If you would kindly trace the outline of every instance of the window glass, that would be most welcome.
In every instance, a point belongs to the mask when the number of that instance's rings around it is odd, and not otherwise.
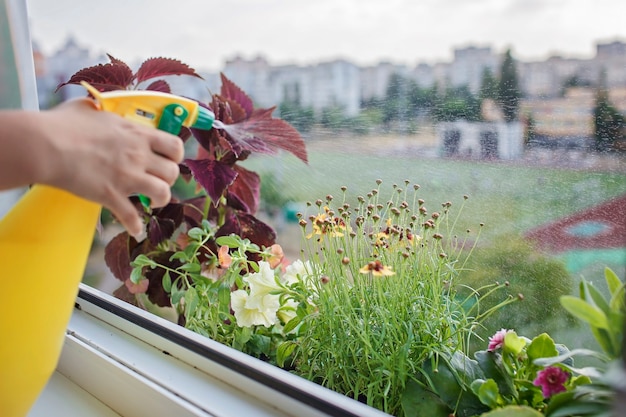
[[[245,134],[238,139],[253,152],[240,166],[259,175],[261,192],[256,217],[271,227],[289,262],[306,258],[314,229],[303,232],[302,222],[314,227],[315,215],[331,201],[343,200],[353,208],[375,188],[383,203],[401,189],[429,215],[450,212],[447,223],[454,228],[443,239],[456,244],[460,284],[476,289],[495,283],[508,283],[485,305],[494,305],[508,297],[523,299],[498,311],[476,330],[485,342],[496,331],[506,327],[530,338],[544,332],[570,348],[601,349],[587,327],[568,314],[559,302],[562,295],[578,295],[581,281],[591,282],[604,297],[610,294],[604,277],[607,267],[624,281],[626,265],[626,30],[611,19],[621,15],[620,2],[599,2],[596,10],[576,6],[564,11],[557,1],[538,4],[474,2],[472,6],[450,1],[443,5],[391,2],[376,10],[373,2],[260,3],[243,1],[212,8],[202,2],[192,2],[182,11],[170,2],[85,2],[29,0],[40,105],[43,109],[86,92],[79,86],[56,87],[81,69],[122,59],[135,71],[147,57],[177,58],[195,69],[202,77],[166,76],[173,92],[209,103],[212,94],[224,93],[220,73],[246,93],[257,108],[275,107],[273,115],[289,122],[298,131],[306,147],[306,158],[278,136],[280,150],[273,154]],[[105,212],[102,233],[97,233],[84,282],[143,306],[151,305],[143,287],[119,280],[104,261],[120,254],[109,244],[123,231]],[[606,23],[605,31],[593,31],[582,26],[555,28],[555,22],[589,18],[594,12]],[[174,189],[178,198],[188,197],[196,190],[180,181]],[[542,28],[530,44],[525,39],[530,21]],[[172,309],[153,311],[189,326]],[[265,132],[266,144],[276,140],[277,131]],[[256,203],[252,197],[237,202],[249,208]],[[299,38],[301,32],[318,41],[311,44]],[[158,279],[165,283],[171,278],[162,272]],[[162,232],[169,225],[151,224]],[[462,19],[473,22],[461,30]],[[427,20],[442,22],[431,28]]]

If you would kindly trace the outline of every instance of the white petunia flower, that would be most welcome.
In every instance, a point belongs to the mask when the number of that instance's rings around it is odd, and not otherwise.
[[[259,272],[247,275],[244,279],[250,286],[250,296],[255,298],[259,297],[263,297],[273,292],[281,290],[281,288],[277,283],[275,279],[275,273],[268,262],[260,261],[259,264]]]
[[[277,312],[280,307],[279,296],[270,294],[253,296],[244,290],[237,290],[231,293],[231,304],[238,326],[243,327],[250,327],[254,325],[262,325],[266,327],[270,327],[278,322]]]
[[[299,281],[303,281],[308,283],[312,280],[310,280],[312,268],[309,261],[303,262],[299,259],[298,259],[286,267],[285,272],[282,277],[282,279],[288,286]]]

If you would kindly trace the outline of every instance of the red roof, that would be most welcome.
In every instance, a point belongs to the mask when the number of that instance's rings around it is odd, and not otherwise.
[[[578,212],[553,222],[542,225],[526,233],[526,237],[536,243],[539,248],[555,253],[584,249],[598,249],[621,248],[626,247],[626,195],[610,200],[598,205]]]

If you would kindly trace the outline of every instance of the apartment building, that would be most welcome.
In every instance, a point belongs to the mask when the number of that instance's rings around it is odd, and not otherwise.
[[[385,97],[389,86],[389,81],[394,74],[398,74],[404,76],[410,76],[409,68],[405,65],[396,64],[389,62],[380,62],[377,65],[361,68],[360,73],[361,83],[360,87],[361,91],[361,100],[366,101],[374,99],[381,99]]]
[[[349,61],[340,59],[308,66],[287,65],[283,66],[270,66],[264,58],[259,57],[249,60],[238,57],[226,62],[223,73],[250,95],[257,105],[264,107],[272,106],[286,100],[294,101],[305,107],[312,107],[317,113],[328,107],[340,107],[346,116],[356,116],[360,111],[361,89],[359,68]]]
[[[433,64],[420,63],[412,68],[402,64],[383,62],[373,66],[361,68],[347,60],[341,59],[307,65],[272,65],[263,57],[248,59],[236,57],[226,62],[222,72],[248,93],[259,107],[273,106],[285,100],[295,101],[304,106],[310,106],[318,113],[329,107],[338,107],[348,116],[356,116],[359,112],[362,101],[385,96],[391,76],[395,73],[412,78],[421,87],[468,86],[473,93],[479,92],[483,71],[487,69],[497,76],[502,58],[489,47],[469,46],[455,49],[453,62],[440,62]],[[524,98],[521,104],[522,117],[532,116],[537,133],[552,137],[589,137],[592,131],[593,88],[564,90],[566,81],[575,79],[579,85],[597,86],[601,79],[609,90],[609,98],[616,107],[626,114],[626,43],[619,41],[597,43],[595,56],[589,59],[554,57],[538,62],[518,62],[519,82]],[[70,38],[57,53],[44,59],[38,58],[40,68],[38,72],[41,106],[45,107],[54,98],[51,93],[59,82],[64,81],[78,69],[109,60],[104,56],[93,58],[88,51]],[[177,77],[171,81],[178,93],[203,99],[207,96],[207,86],[192,86],[192,77]],[[219,88],[219,74],[203,73],[209,91],[216,92]],[[63,90],[64,99],[83,92],[77,92],[71,86]]]

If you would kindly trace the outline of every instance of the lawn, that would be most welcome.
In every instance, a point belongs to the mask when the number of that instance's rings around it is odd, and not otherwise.
[[[353,199],[358,195],[366,193],[376,186],[376,179],[384,180],[381,193],[392,190],[384,187],[396,183],[403,186],[406,179],[421,186],[418,196],[426,201],[426,206],[432,211],[439,209],[442,202],[451,201],[456,208],[464,201],[463,195],[470,196],[462,211],[460,227],[473,228],[481,222],[485,224],[484,237],[511,233],[520,234],[529,229],[626,193],[626,175],[622,173],[603,173],[549,168],[527,167],[516,164],[463,161],[409,157],[387,157],[314,151],[310,152],[308,166],[289,155],[255,157],[248,160],[245,166],[265,176],[272,175],[282,196],[297,202],[303,202],[324,198],[327,194],[338,195],[342,185],[348,186],[347,195]]]

